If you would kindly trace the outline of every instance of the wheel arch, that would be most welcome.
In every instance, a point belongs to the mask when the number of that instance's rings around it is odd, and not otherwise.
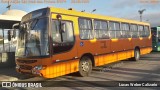
[[[86,53],[82,55],[80,59],[80,61],[82,57],[86,56],[90,58],[92,63],[93,68],[95,65],[95,61],[94,56],[90,53]]]
[[[139,50],[140,54],[141,53],[140,48],[139,46],[136,46],[134,50]]]

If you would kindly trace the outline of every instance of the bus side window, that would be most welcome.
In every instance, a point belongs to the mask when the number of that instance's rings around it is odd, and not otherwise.
[[[148,37],[150,35],[150,31],[148,26],[145,26],[144,29],[145,33],[144,31],[145,35],[145,37]]]
[[[116,22],[114,22],[110,21],[109,24],[109,28],[110,32],[109,30],[110,34],[110,38],[121,38],[120,27],[120,23]]]
[[[132,38],[137,38],[138,36],[138,29],[137,25],[133,24],[130,25],[131,29],[131,34]]]
[[[145,29],[144,31],[144,26],[140,25],[138,27],[139,37],[145,37],[145,32],[144,34]]]
[[[92,23],[91,19],[81,18],[79,18],[79,26],[80,38],[84,40],[87,40],[95,38],[94,37],[93,32]]]
[[[129,31],[130,27],[129,29],[129,24],[127,23],[122,23],[121,26],[122,34],[122,38],[129,38],[130,36]]]
[[[94,24],[95,34],[96,39],[109,39],[108,28],[107,22],[105,21],[98,20],[94,20]]]

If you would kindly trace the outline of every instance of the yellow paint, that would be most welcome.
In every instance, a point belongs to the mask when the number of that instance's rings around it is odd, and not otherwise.
[[[96,43],[97,39],[92,39],[94,40],[90,40],[91,43]]]
[[[112,42],[117,42],[119,40],[117,39],[112,39],[111,38]]]
[[[129,41],[133,40],[131,39],[133,38],[128,38]]]

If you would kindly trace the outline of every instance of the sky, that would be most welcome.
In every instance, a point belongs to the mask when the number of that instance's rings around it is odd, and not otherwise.
[[[67,2],[59,3],[49,3],[49,1],[58,1],[56,0],[10,0],[13,1],[21,1],[18,3],[13,2],[12,1],[11,6],[12,4],[11,9],[17,9],[22,10],[28,12],[30,12],[34,10],[50,6],[54,7],[58,7],[67,9],[69,8],[73,8],[79,11],[85,10],[85,12],[87,12],[91,13],[92,11],[92,10],[96,9],[96,11],[92,13],[98,14],[112,16],[121,18],[130,19],[139,20],[140,16],[139,15],[138,10],[146,9],[143,14],[143,21],[151,23],[151,27],[160,26],[160,0],[78,0],[81,1],[89,1],[86,3],[72,3],[75,1],[79,1],[77,0],[62,0],[60,1],[65,1]],[[1,14],[7,11],[8,9],[6,8],[8,4],[9,3],[3,2],[8,0],[0,0],[0,14]],[[31,1],[42,1],[42,3],[38,3],[28,2]],[[27,1],[26,3],[22,3],[22,1]],[[48,1],[48,3],[46,2],[43,1]]]

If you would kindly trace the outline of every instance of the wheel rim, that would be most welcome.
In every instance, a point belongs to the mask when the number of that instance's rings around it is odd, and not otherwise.
[[[82,63],[82,69],[84,72],[88,72],[90,68],[89,67],[90,63],[89,65],[89,62],[85,61]]]

